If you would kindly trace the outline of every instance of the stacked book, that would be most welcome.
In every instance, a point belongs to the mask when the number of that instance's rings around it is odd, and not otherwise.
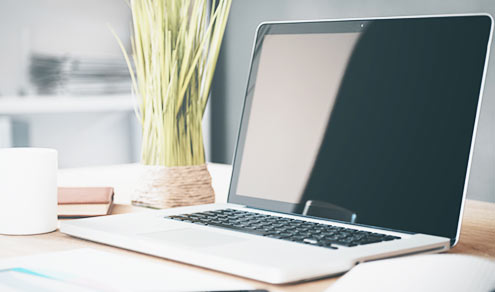
[[[101,216],[110,214],[113,205],[114,191],[113,187],[58,187],[58,218],[71,218],[84,217]]]
[[[80,57],[67,55],[63,56],[32,54],[30,62],[30,80],[36,89],[36,93],[42,95],[47,94],[51,95],[55,94],[72,95],[96,95],[119,94],[130,93],[131,89],[131,80],[127,66],[123,57]]]

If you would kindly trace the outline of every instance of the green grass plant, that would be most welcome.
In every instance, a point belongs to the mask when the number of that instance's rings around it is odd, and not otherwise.
[[[127,53],[122,42],[118,40],[129,68],[132,79],[133,90],[138,99],[136,114],[142,126],[141,163],[146,165],[179,166],[201,165],[205,163],[205,154],[203,142],[202,122],[225,29],[232,0],[131,0],[133,33],[131,37],[132,57]]]

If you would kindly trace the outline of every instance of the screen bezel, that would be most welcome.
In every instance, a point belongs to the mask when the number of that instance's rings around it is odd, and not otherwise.
[[[244,148],[250,113],[253,97],[254,82],[256,79],[260,53],[257,53],[262,46],[264,36],[268,34],[325,33],[340,33],[359,32],[366,29],[367,25],[371,22],[380,21],[388,21],[410,19],[453,18],[478,17],[488,17],[490,20],[490,34],[488,40],[485,62],[479,96],[473,133],[471,140],[471,144],[460,209],[455,237],[450,238],[452,247],[458,242],[460,231],[462,216],[464,208],[472,160],[473,152],[478,124],[481,104],[493,32],[493,19],[491,15],[483,13],[473,13],[475,14],[419,16],[394,17],[351,19],[296,21],[272,22],[261,23],[256,30],[255,38],[251,56],[251,60],[238,134],[234,152],[232,174],[228,196],[228,203],[239,204],[252,208],[289,214],[299,216],[305,216],[300,214],[292,212],[296,204],[244,196],[236,194],[241,162]],[[408,230],[398,230],[377,226],[372,226],[361,224],[345,222],[352,225],[364,226],[400,232],[413,233]],[[324,218],[317,217],[317,219],[332,221],[337,221]]]

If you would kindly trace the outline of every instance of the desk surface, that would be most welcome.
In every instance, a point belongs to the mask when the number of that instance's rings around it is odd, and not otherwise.
[[[152,261],[166,263],[170,265],[188,266],[192,269],[229,278],[239,278],[234,276],[201,268],[154,257],[82,240],[68,236],[57,231],[51,233],[32,236],[0,236],[0,258],[25,255],[30,255],[47,252],[67,250],[86,247],[127,255]],[[449,252],[469,254],[487,257],[495,259],[495,204],[471,200],[467,199],[459,244]],[[113,213],[144,212],[150,212],[149,209],[134,207],[127,204],[129,193],[122,185],[116,185],[116,180],[110,176],[120,177],[121,181],[130,184],[122,173],[116,174],[114,170],[118,169],[131,175],[136,166],[121,166],[123,167],[100,168],[96,169],[68,170],[61,171],[59,178],[59,185],[75,185],[77,179],[83,185],[102,185],[102,173],[106,174],[108,182],[116,186],[116,203]],[[271,285],[247,279],[241,280],[259,288],[264,288],[270,291],[323,291],[339,278],[334,277],[326,279],[293,285]],[[228,181],[229,167],[220,165],[210,165],[210,169],[213,179],[213,185],[217,194],[217,202],[226,200],[226,191],[228,187]],[[91,172],[98,175],[91,176]],[[76,179],[78,173],[82,175]]]

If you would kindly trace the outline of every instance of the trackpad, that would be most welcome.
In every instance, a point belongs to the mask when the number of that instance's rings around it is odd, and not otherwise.
[[[178,245],[184,246],[195,247],[206,247],[215,245],[226,244],[243,241],[247,240],[245,238],[228,235],[221,233],[213,231],[208,231],[199,229],[189,228],[185,228],[183,229],[179,229],[155,232],[145,233],[139,235],[156,240]]]

